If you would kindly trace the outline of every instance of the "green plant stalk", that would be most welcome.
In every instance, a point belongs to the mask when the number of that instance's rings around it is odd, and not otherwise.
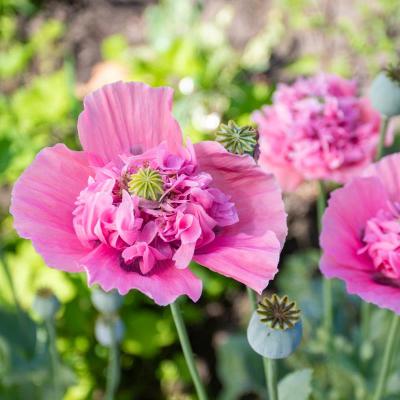
[[[246,286],[248,297],[253,311],[255,311],[257,308],[257,296],[255,292],[249,287]]]
[[[373,396],[373,400],[381,400],[384,394],[389,373],[392,359],[393,359],[393,353],[394,347],[399,330],[400,322],[400,318],[397,314],[393,313],[392,320],[386,344],[385,346],[383,358],[378,379],[376,388]]]
[[[59,367],[59,363],[57,350],[56,343],[56,334],[54,324],[54,320],[48,318],[45,322],[48,338],[49,348],[51,367],[51,378],[53,387],[54,399],[58,400],[62,398],[61,389],[59,385],[59,380],[57,375]]]
[[[268,390],[269,400],[279,400],[278,392],[277,379],[276,366],[277,368],[276,362],[275,360],[264,357],[263,360],[264,365],[264,369],[266,373],[266,378],[268,385]]]
[[[111,330],[111,344],[109,350],[109,357],[107,373],[107,380],[106,387],[105,400],[113,400],[119,384],[120,378],[119,353],[119,346],[116,338],[114,326],[112,326],[110,332]]]
[[[369,340],[369,331],[371,316],[371,310],[372,312],[371,304],[367,302],[363,301],[362,300],[361,307],[361,339],[363,343]]]
[[[390,118],[386,116],[382,115],[381,117],[382,121],[381,126],[379,138],[377,151],[375,159],[375,161],[377,161],[381,159],[383,155],[385,146],[385,141],[389,124]]]
[[[268,391],[269,395],[269,400],[278,400],[277,381],[276,372],[277,366],[275,360],[269,359],[265,357],[261,357],[263,361],[264,372]],[[256,311],[257,307],[257,300],[256,293],[250,288],[246,286],[248,297],[253,311]]]
[[[174,320],[183,352],[185,357],[186,362],[194,384],[197,394],[199,400],[207,400],[207,395],[199,375],[195,362],[193,353],[188,336],[187,332],[181,313],[179,306],[176,301],[170,305],[172,315]]]
[[[323,279],[323,301],[324,319],[323,323],[324,329],[328,338],[330,338],[332,333],[333,321],[333,307],[332,284],[332,279]],[[319,233],[321,233],[322,227],[322,217],[326,208],[326,192],[324,184],[322,181],[319,181],[319,194],[317,204],[318,221],[318,225]]]
[[[362,342],[368,341],[369,337],[370,323],[372,308],[371,304],[363,301],[361,305],[361,330]],[[382,115],[381,118],[382,121],[381,126],[378,144],[377,152],[375,157],[375,161],[379,161],[382,157],[384,152],[385,145],[385,141],[390,120],[390,118],[386,116]]]
[[[21,307],[19,302],[18,299],[13,281],[10,269],[6,260],[3,252],[1,248],[0,250],[0,254],[1,262],[3,266],[10,290],[16,307],[19,313],[21,313]]]
[[[25,321],[22,308],[19,302],[16,291],[11,272],[7,261],[5,257],[2,249],[0,247],[0,259],[3,266],[8,284],[10,288],[11,294],[17,311],[18,319],[19,324],[22,331],[25,332]]]

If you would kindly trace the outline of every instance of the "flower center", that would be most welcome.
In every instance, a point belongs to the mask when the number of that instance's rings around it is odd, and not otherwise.
[[[270,328],[284,330],[291,328],[300,320],[300,311],[297,307],[296,303],[289,300],[287,296],[281,298],[275,294],[269,298],[265,295],[258,304],[257,313],[261,316],[260,321],[266,323]]]
[[[358,252],[358,254],[367,253],[371,258],[375,268],[381,277],[396,280],[400,280],[400,216],[399,212],[400,208],[400,204],[391,204],[387,210],[381,210],[372,218],[367,221],[363,235],[362,240],[365,245]]]
[[[160,198],[164,191],[163,188],[163,182],[161,174],[157,171],[149,167],[141,167],[136,173],[129,175],[128,185],[128,189],[129,193],[133,194],[145,199],[150,200],[156,201]]]
[[[222,228],[234,224],[239,220],[235,206],[227,195],[212,185],[213,179],[209,173],[198,171],[194,155],[189,150],[178,155],[170,153],[161,145],[143,154],[121,156],[121,162],[108,164],[97,171],[96,176],[89,179],[88,186],[78,195],[73,221],[75,231],[82,244],[89,249],[101,245],[109,247],[120,255],[120,266],[127,271],[147,275],[155,268],[166,263],[172,263],[178,268],[186,268],[192,259],[197,248],[210,244]]]

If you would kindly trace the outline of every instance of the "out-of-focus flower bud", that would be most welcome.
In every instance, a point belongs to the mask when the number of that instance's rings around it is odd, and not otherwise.
[[[244,154],[248,154],[253,155],[257,144],[257,131],[250,126],[244,126],[242,127],[236,124],[234,121],[230,120],[227,125],[221,124],[215,138],[217,142],[221,143],[229,152],[240,155]]]
[[[247,337],[250,345],[259,355],[272,359],[278,359],[285,358],[294,352],[301,342],[302,336],[302,324],[300,318],[300,311],[297,307],[295,302],[290,302],[287,296],[281,298],[274,294],[271,298],[264,297],[259,304],[257,310],[253,314],[250,321],[247,332]]]
[[[396,66],[390,66],[384,71],[378,74],[376,78],[373,81],[370,90],[370,97],[373,107],[386,117],[392,117],[400,114],[400,64]]]
[[[121,306],[123,302],[123,297],[116,290],[112,290],[108,292],[106,292],[99,288],[93,288],[91,295],[91,299],[93,304],[98,311],[103,314],[111,314],[116,313]]]
[[[60,307],[60,303],[57,298],[49,288],[43,288],[38,290],[33,302],[33,306],[32,306],[34,310],[41,318],[45,320],[49,320],[53,319]]]
[[[108,317],[101,316],[97,318],[95,326],[95,334],[96,338],[101,345],[108,347],[112,346],[114,342],[120,343],[122,339],[124,334],[124,325],[122,321],[118,316]]]

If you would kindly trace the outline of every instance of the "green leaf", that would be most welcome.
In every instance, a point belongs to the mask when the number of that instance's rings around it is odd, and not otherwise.
[[[16,351],[20,355],[31,355],[34,353],[36,342],[36,326],[32,319],[26,313],[6,310],[4,309],[0,309],[0,335],[12,348],[14,352]]]
[[[265,392],[265,387],[261,357],[250,348],[245,335],[237,334],[226,338],[217,350],[217,372],[224,388],[220,398],[222,400],[235,400],[248,393],[257,393],[263,397]]]
[[[312,390],[311,384],[312,376],[312,369],[304,369],[289,374],[286,376],[279,382],[278,386],[279,400],[307,400],[311,394]]]

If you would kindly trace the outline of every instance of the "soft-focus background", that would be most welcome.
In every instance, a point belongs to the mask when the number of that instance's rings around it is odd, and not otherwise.
[[[269,102],[277,81],[289,82],[298,76],[311,74],[322,70],[356,78],[365,92],[371,79],[381,67],[397,59],[400,46],[400,6],[395,0],[231,0],[167,0],[161,1],[117,0],[42,1],[38,0],[0,0],[0,216],[1,220],[0,311],[0,400],[51,399],[49,357],[44,326],[31,307],[37,289],[50,286],[62,304],[56,319],[57,345],[62,365],[58,373],[65,390],[64,400],[103,399],[108,350],[96,342],[93,329],[97,313],[91,303],[84,275],[69,275],[46,267],[29,242],[16,237],[8,210],[11,187],[18,176],[42,147],[63,141],[72,148],[80,148],[76,136],[76,121],[85,94],[108,82],[119,80],[143,81],[151,85],[170,85],[176,90],[174,112],[185,133],[195,141],[211,137],[220,123],[231,119],[248,124],[251,111]],[[319,329],[321,310],[315,207],[316,188],[306,183],[297,192],[286,197],[290,232],[281,263],[281,273],[270,289],[289,294],[298,301],[304,313],[305,334],[300,350],[280,365],[280,377],[295,368],[312,368],[312,380],[299,379],[299,392],[313,390],[312,398],[320,400],[364,400],[376,373],[387,323],[387,313],[375,309],[372,319],[371,342],[359,349],[359,305],[357,299],[346,295],[340,283],[335,284],[336,332],[333,355],[327,362],[322,355],[326,338]],[[198,304],[184,302],[184,315],[203,378],[213,400],[266,399],[261,362],[247,345],[244,333],[249,314],[249,305],[243,287],[195,265],[204,282],[204,293]],[[117,398],[122,400],[195,399],[169,310],[155,305],[135,290],[126,296],[121,313],[126,328],[121,359],[122,378]],[[400,372],[394,372],[389,381],[389,399],[400,399]],[[17,314],[9,277],[13,281],[17,300],[28,315]],[[7,264],[11,277],[5,273]]]

